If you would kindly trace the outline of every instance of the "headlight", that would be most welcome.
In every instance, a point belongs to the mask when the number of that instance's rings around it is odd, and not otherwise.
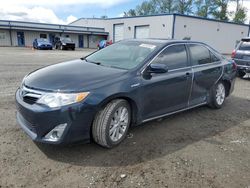
[[[83,100],[88,96],[89,92],[84,92],[80,93],[49,93],[43,94],[41,98],[37,101],[37,103],[46,105],[52,108],[59,107],[75,103],[79,102]]]
[[[62,43],[62,45],[66,45],[66,43]]]

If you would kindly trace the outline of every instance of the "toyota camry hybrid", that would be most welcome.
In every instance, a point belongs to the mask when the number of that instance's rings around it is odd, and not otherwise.
[[[37,70],[26,75],[16,93],[17,121],[22,128],[34,141],[52,144],[62,144],[80,141],[89,141],[94,140],[97,144],[109,148],[116,146],[125,138],[130,126],[135,125],[203,105],[208,105],[213,108],[221,108],[226,98],[233,91],[237,68],[234,62],[225,58],[212,48],[204,43],[188,41],[149,39],[133,39],[121,41],[80,59],[48,66]]]

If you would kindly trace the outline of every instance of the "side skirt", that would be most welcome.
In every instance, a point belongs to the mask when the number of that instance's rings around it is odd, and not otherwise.
[[[143,120],[142,123],[143,123],[153,120],[161,118],[175,114],[181,112],[191,109],[201,106],[208,104],[206,103],[208,102],[203,102],[203,103],[196,105],[186,108],[176,111],[168,113],[158,116],[153,117],[148,119]]]

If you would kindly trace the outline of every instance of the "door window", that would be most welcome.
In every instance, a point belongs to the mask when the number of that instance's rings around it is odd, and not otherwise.
[[[194,44],[190,44],[189,46],[191,55],[192,63],[194,65],[201,65],[205,64],[212,63],[211,59],[210,52],[207,48],[201,45]]]
[[[167,47],[162,53],[158,55],[152,63],[157,63],[166,64],[169,70],[177,69],[186,67],[187,65],[187,54],[185,45],[174,45],[169,47]]]

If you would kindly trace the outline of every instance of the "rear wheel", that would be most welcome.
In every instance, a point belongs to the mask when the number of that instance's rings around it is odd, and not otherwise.
[[[247,74],[243,71],[238,71],[238,75],[241,79],[242,78]]]
[[[131,111],[130,106],[126,100],[121,99],[117,99],[112,101],[105,106],[105,108],[98,112],[93,123],[92,130],[93,138],[96,143],[102,146],[107,148],[111,148],[116,146],[122,142],[125,138],[131,121]]]
[[[210,95],[210,99],[209,106],[213,108],[218,109],[222,107],[224,103],[226,96],[226,88],[224,83],[223,82],[219,82],[215,85],[216,86],[212,88]]]

